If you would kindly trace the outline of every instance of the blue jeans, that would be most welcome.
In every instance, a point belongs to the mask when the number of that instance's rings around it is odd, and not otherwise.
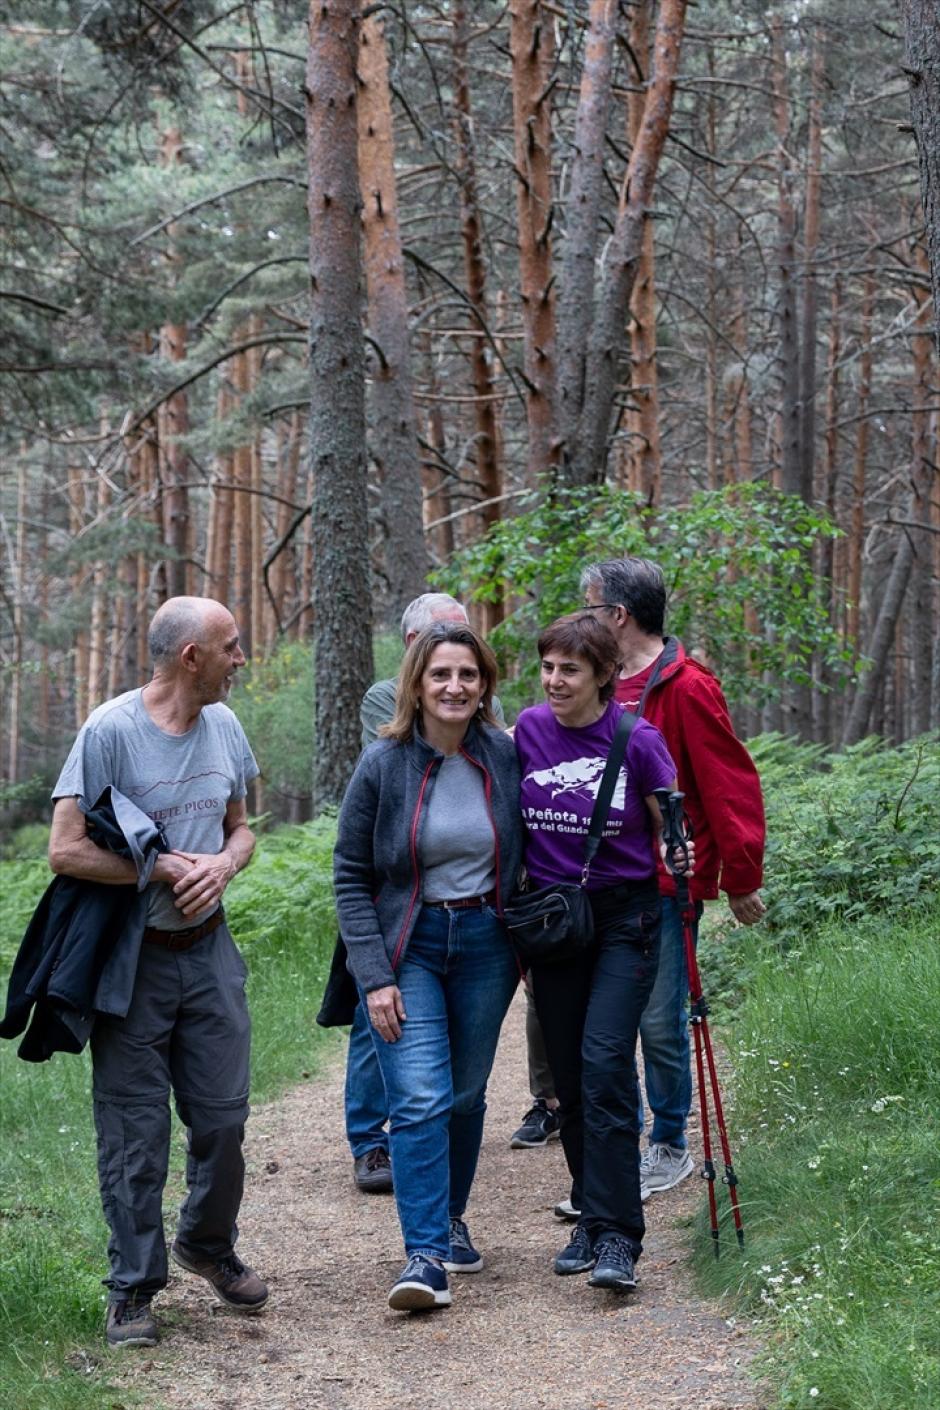
[[[518,980],[518,968],[501,921],[490,908],[455,910],[424,906],[421,910],[397,978],[406,1016],[399,1040],[389,1044],[371,1030],[388,1097],[390,1144],[396,1198],[406,1251],[444,1259],[449,1254],[449,1218],[463,1216],[475,1172],[483,1133],[486,1088],[501,1026]]]
[[[384,1128],[388,1118],[388,1104],[381,1070],[371,1037],[372,1028],[368,1017],[361,1004],[357,1006],[349,1038],[344,1096],[346,1133],[353,1157],[357,1159],[371,1150],[378,1148],[388,1150],[388,1136]]]
[[[640,1034],[645,1071],[646,1097],[654,1119],[649,1140],[686,1148],[686,1125],[691,1103],[690,1043],[686,1002],[689,988],[680,909],[675,897],[663,896],[662,901],[662,933],[659,966],[653,990],[640,1022]],[[697,946],[698,922],[703,906],[696,905],[695,942]],[[643,1116],[641,1102],[640,1119],[642,1130]]]

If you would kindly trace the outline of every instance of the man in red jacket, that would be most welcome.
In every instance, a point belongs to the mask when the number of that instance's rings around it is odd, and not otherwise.
[[[581,582],[587,608],[596,609],[621,644],[622,665],[615,698],[660,728],[677,767],[678,781],[694,831],[696,855],[691,893],[700,917],[703,901],[717,897],[720,885],[738,922],[756,923],[766,911],[760,895],[765,827],[760,781],[750,754],[736,737],[718,679],[709,669],[687,656],[679,639],[663,634],[666,594],[662,571],[650,561],[631,557],[592,564],[583,571]],[[672,1188],[692,1172],[694,1165],[687,1149],[685,1129],[692,1098],[686,1002],[688,988],[681,919],[672,878],[660,864],[663,921],[660,963],[656,983],[640,1024],[647,1101],[653,1116],[648,1148],[641,1160],[641,1197]]]

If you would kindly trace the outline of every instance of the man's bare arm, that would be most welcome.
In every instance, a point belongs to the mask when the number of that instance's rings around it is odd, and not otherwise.
[[[247,824],[247,807],[245,798],[228,804],[224,820],[225,846],[219,854],[180,853],[191,865],[191,869],[174,884],[175,905],[186,916],[196,915],[220,901],[225,889],[235,874],[248,864],[255,846],[255,838]]]
[[[87,835],[85,818],[75,797],[65,797],[56,800],[49,843],[48,856],[50,867],[56,873],[105,884],[120,885],[137,885],[137,869],[132,862],[96,845]],[[188,858],[176,852],[158,856],[151,879],[174,885],[191,870],[192,864]]]

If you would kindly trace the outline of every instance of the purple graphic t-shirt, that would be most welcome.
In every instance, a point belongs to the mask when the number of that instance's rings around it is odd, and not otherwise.
[[[546,703],[522,711],[516,723],[514,737],[522,772],[521,803],[523,820],[527,829],[526,868],[537,887],[560,881],[578,882],[583,867],[585,838],[610,747],[623,707],[611,700],[601,718],[590,726],[571,728],[559,724]],[[651,816],[644,800],[655,788],[670,787],[677,771],[659,729],[640,718],[632,730],[607,819],[601,844],[591,868],[587,889],[595,890],[656,875]]]

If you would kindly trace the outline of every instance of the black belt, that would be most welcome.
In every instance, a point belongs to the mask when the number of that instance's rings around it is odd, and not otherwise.
[[[145,927],[143,934],[143,942],[151,944],[160,945],[172,951],[182,951],[187,950],[204,937],[219,927],[225,920],[224,909],[220,906],[211,916],[198,925],[186,929],[176,930],[167,930],[154,927]]]
[[[449,900],[426,900],[422,903],[427,906],[444,908],[450,910],[478,908],[485,906],[494,906],[496,902],[496,893],[495,889],[483,895]]]

